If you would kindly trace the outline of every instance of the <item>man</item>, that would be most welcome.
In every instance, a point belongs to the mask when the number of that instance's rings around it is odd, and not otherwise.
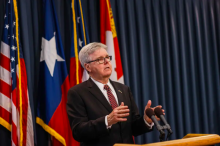
[[[111,57],[107,52],[107,46],[103,44],[99,43],[90,43],[82,48],[79,54],[79,59],[82,65],[87,71],[90,76],[88,80],[71,88],[68,93],[67,106],[67,111],[73,136],[75,140],[81,142],[81,146],[93,145],[96,146],[98,145],[103,146],[111,146],[117,143],[134,143],[132,136],[136,136],[147,132],[152,131],[153,122],[146,115],[140,116],[136,105],[129,87],[126,86],[117,82],[112,81],[109,79],[112,72]],[[145,110],[151,106],[151,101],[149,101],[145,108]]]

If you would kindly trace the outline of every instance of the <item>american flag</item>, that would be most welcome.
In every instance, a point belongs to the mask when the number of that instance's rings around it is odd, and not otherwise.
[[[20,44],[18,40],[18,34],[15,32],[18,32],[18,26],[17,21],[18,23],[17,13],[15,13],[14,8],[17,12],[17,8],[16,1],[12,1],[8,0],[6,3],[6,12],[4,16],[4,25],[3,36],[1,41],[0,62],[0,124],[10,131],[11,131],[11,140],[12,146],[18,146],[16,145],[25,146],[30,146],[34,145],[34,139],[33,128],[32,115],[29,102],[29,98],[27,84],[27,79],[25,63],[22,53],[22,49]]]

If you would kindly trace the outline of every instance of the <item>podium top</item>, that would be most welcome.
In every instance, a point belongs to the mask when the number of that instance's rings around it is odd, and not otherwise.
[[[214,145],[220,143],[220,136],[216,134],[188,134],[182,139],[168,141],[162,142],[153,143],[149,144],[137,145],[139,144],[116,144],[113,146],[178,146],[176,145],[180,146],[187,145],[192,146],[190,145],[197,146],[201,146]]]

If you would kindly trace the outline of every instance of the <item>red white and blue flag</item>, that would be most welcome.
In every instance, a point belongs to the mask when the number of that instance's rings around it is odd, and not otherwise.
[[[71,47],[70,66],[70,85],[71,87],[82,82],[86,80],[90,77],[80,64],[78,56],[79,51],[86,45],[89,43],[89,40],[87,32],[84,18],[83,13],[83,9],[81,4],[81,0],[72,0],[72,6],[71,4],[72,12],[72,20],[71,41]]]
[[[16,0],[7,0],[5,8],[6,12],[4,16],[4,25],[3,36],[1,41],[0,62],[0,124],[10,131],[11,131],[11,146],[29,146],[34,145],[34,134],[33,129],[32,114],[30,106],[29,99],[27,81],[27,77],[25,63],[22,52],[22,48],[19,39],[19,35],[17,5]]]
[[[43,0],[43,11],[44,17],[43,21],[44,27],[42,39],[40,62],[39,90],[37,115],[36,122],[43,127],[43,129],[49,133],[53,138],[52,145],[56,146],[60,145],[71,146],[79,144],[72,138],[72,133],[66,111],[67,93],[70,87],[66,64],[61,38],[57,17],[53,0]]]
[[[124,83],[123,71],[122,66],[121,60],[119,47],[118,42],[116,29],[113,16],[111,5],[109,0],[100,0],[100,23],[101,41],[102,43],[107,45],[108,49],[108,51],[107,49],[108,54],[112,56],[112,62],[111,60],[113,70],[110,78],[114,81],[117,81],[121,83]]]

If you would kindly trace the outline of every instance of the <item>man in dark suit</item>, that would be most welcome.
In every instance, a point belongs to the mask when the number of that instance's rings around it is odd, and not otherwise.
[[[136,136],[147,132],[152,131],[153,122],[146,115],[140,116],[136,105],[131,92],[129,88],[125,85],[112,81],[109,79],[112,72],[111,57],[107,52],[107,46],[103,44],[99,43],[91,43],[82,48],[79,54],[79,58],[82,66],[86,69],[89,74],[90,78],[86,81],[71,88],[68,93],[67,106],[67,111],[73,136],[75,140],[81,142],[81,146],[93,145],[96,146],[98,145],[103,146],[111,146],[117,143],[134,143],[132,136]],[[148,101],[145,110],[151,106],[151,101]]]

